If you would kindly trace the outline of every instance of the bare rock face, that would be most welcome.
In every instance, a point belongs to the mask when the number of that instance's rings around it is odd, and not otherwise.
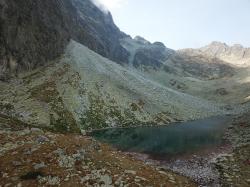
[[[120,39],[128,36],[120,31],[118,27],[114,24],[112,16],[109,12],[104,12],[98,8],[89,0],[70,0],[77,11],[78,21],[75,26],[71,29],[70,33],[73,33],[72,38],[76,41],[88,47],[99,54],[121,64],[123,63],[127,63],[129,54],[120,44]],[[80,33],[74,28],[80,27]],[[66,1],[68,0],[63,0]]]
[[[245,48],[241,45],[240,44],[236,44],[232,46],[230,46],[224,43],[218,42],[212,42],[212,43],[206,46],[199,49],[198,50],[205,55],[212,57],[218,58],[224,61],[234,65],[243,66],[241,65],[249,66],[250,64],[250,48]]]
[[[162,66],[162,62],[166,61],[168,56],[166,52],[166,47],[163,45],[157,45],[157,43],[155,44],[151,44],[150,47],[138,49],[134,57],[133,65],[136,67],[139,67],[140,65],[149,66],[153,67],[155,69],[159,68]]]
[[[38,66],[43,65],[48,61],[60,56],[71,38],[85,45],[96,52],[119,63],[126,63],[128,55],[126,50],[119,44],[119,39],[125,36],[114,24],[110,13],[104,13],[99,9],[89,0],[59,0],[55,1],[47,0],[0,0],[0,78],[5,81],[10,75],[15,75],[18,71],[32,69]]]
[[[23,1],[13,0],[0,0],[0,52],[1,60],[0,58],[1,76],[2,78],[6,77],[10,73],[19,69],[30,69],[45,63],[46,61],[54,58],[63,52],[64,48],[69,38],[69,34],[66,31],[66,26],[64,22],[64,19],[68,18],[62,14],[58,1],[51,1],[47,0],[43,1],[39,1],[27,0]]]
[[[139,36],[137,36],[133,39],[129,37],[125,38],[121,41],[121,43],[125,49],[129,52],[130,56],[130,64],[134,66],[136,68],[146,69],[150,68],[155,70],[159,70],[160,69],[164,66],[164,62],[173,54],[176,52],[175,51],[166,47],[163,43],[159,42],[150,43],[150,42],[143,38]]]

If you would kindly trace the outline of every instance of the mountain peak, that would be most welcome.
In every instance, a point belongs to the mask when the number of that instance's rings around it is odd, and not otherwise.
[[[214,41],[212,42],[207,46],[212,48],[217,47],[218,49],[218,47],[222,48],[221,47],[225,48],[230,47],[225,43],[217,41]]]
[[[235,44],[231,47],[233,48],[237,48],[241,49],[245,48],[243,45],[239,44]]]
[[[144,38],[140,36],[137,36],[133,39],[142,44],[149,44],[151,43]]]

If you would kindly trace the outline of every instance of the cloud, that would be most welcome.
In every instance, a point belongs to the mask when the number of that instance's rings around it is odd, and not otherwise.
[[[109,11],[113,11],[111,10],[117,9],[121,7],[127,3],[127,0],[92,0],[94,4],[100,8],[102,10],[106,12]]]

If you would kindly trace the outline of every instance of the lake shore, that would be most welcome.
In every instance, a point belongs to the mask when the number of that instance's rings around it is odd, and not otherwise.
[[[140,160],[146,164],[158,168],[159,171],[170,171],[183,176],[187,177],[201,186],[233,186],[236,184],[241,184],[238,186],[249,186],[250,182],[250,174],[246,171],[250,171],[250,161],[249,157],[250,153],[250,118],[248,114],[238,116],[232,116],[226,119],[221,118],[207,119],[203,121],[193,122],[189,124],[176,125],[165,127],[169,129],[167,130],[162,127],[137,128],[120,130],[114,129],[97,132],[101,135],[100,141],[105,141],[106,136],[108,138],[106,143],[110,144],[130,156]],[[174,142],[173,146],[170,142]],[[187,136],[182,139],[187,133]]]
[[[151,165],[161,170],[171,171],[178,174],[189,178],[194,181],[200,186],[233,186],[246,187],[250,185],[250,138],[250,117],[247,113],[245,115],[234,117],[232,125],[229,126],[225,133],[224,138],[228,143],[222,146],[200,150],[195,153],[181,155],[177,155],[173,158],[161,157],[163,156],[135,153],[126,153],[138,159],[142,160],[146,164]]]
[[[166,158],[153,155],[142,154],[138,153],[126,153],[129,155],[141,160],[146,164],[156,167],[160,170],[171,171],[178,174],[189,178],[195,182],[199,185],[204,186],[219,186],[220,180],[219,181],[220,176],[218,172],[215,168],[216,159],[221,155],[230,153],[232,151],[232,147],[229,145],[225,145],[220,147],[214,148],[210,148],[203,150],[201,150],[193,154],[179,155],[174,158]]]

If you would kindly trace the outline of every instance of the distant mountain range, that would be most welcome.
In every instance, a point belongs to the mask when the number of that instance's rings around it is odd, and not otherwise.
[[[249,66],[250,62],[250,48],[245,48],[241,45],[240,44],[236,44],[232,46],[230,46],[224,43],[218,42],[212,42],[212,43],[206,46],[199,49],[191,49],[181,50],[184,52],[195,55],[202,55],[207,56],[213,58],[217,58],[230,64],[240,66],[238,65]]]

